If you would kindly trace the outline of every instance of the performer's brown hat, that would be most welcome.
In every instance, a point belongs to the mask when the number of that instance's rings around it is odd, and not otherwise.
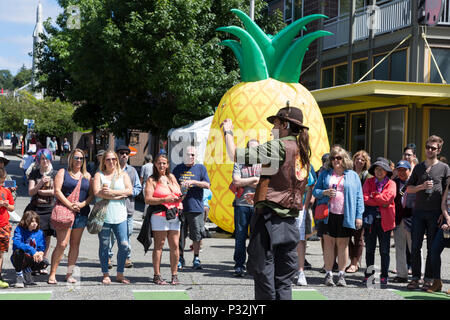
[[[268,117],[267,120],[269,123],[273,124],[275,119],[277,118],[283,121],[288,121],[302,128],[310,129],[307,126],[303,125],[303,116],[302,112],[299,108],[287,106],[279,110],[276,115]]]

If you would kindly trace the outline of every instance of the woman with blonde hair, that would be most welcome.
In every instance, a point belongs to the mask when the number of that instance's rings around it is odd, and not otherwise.
[[[347,263],[349,252],[348,254],[349,239],[355,231],[362,227],[362,217],[364,210],[364,205],[362,187],[359,177],[353,169],[353,162],[346,150],[337,144],[331,147],[330,156],[324,165],[324,170],[320,175],[312,193],[318,201],[317,205],[324,204],[328,204],[329,215],[324,220],[324,259],[326,274],[324,283],[328,286],[334,286],[332,270],[334,259],[334,249],[337,244],[338,256],[339,276],[337,285],[346,287],[345,274],[345,268]]]
[[[358,265],[361,259],[364,247],[364,229],[362,228],[355,231],[353,235],[349,240],[349,251],[350,265],[346,269],[346,273],[354,273],[359,270]],[[353,170],[359,175],[362,187],[366,179],[373,176],[367,172],[371,165],[370,157],[368,153],[364,150],[359,150],[354,154],[352,158],[353,162]]]
[[[51,267],[48,284],[57,284],[56,277],[56,271],[64,253],[65,248],[69,245],[68,262],[68,267],[65,280],[70,283],[74,283],[77,281],[72,275],[78,256],[81,239],[87,220],[90,210],[89,204],[93,198],[90,181],[92,176],[86,170],[86,166],[85,155],[83,150],[76,148],[68,155],[68,169],[61,168],[56,175],[54,186],[56,198],[64,205],[73,211],[75,215],[75,219],[73,225],[69,228],[56,230],[57,238],[57,243],[51,258]],[[81,178],[79,198],[77,202],[72,203],[67,199],[76,187]]]
[[[128,174],[120,169],[119,160],[118,155],[112,150],[107,150],[103,155],[100,164],[99,171],[94,175],[93,190],[97,202],[103,199],[109,200],[105,219],[102,230],[98,233],[99,241],[99,257],[103,276],[102,283],[106,285],[111,283],[108,270],[109,246],[111,233],[113,231],[118,241],[117,268],[117,272],[116,281],[123,284],[128,284],[131,282],[124,277],[123,273],[126,259],[129,251],[128,238],[127,209],[126,211],[125,199],[132,194],[132,186]]]

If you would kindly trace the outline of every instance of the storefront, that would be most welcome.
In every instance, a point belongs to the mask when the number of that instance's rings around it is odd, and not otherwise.
[[[403,148],[409,143],[416,143],[418,159],[423,161],[425,153],[423,147],[428,136],[434,134],[444,138],[444,146],[441,154],[450,160],[450,85],[444,84],[403,82],[371,80],[363,82],[320,89],[311,91],[321,109],[327,129],[330,145],[340,144],[353,153],[362,149],[368,151],[372,158],[383,156],[395,162],[401,158]]]

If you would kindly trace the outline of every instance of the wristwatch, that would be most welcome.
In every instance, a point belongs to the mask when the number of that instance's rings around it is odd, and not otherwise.
[[[233,131],[229,130],[225,130],[224,133],[224,137],[226,134],[230,134],[231,136],[235,135],[233,133]]]

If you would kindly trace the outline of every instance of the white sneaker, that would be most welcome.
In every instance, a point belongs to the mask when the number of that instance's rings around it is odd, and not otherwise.
[[[298,277],[297,284],[299,286],[307,286],[307,283],[305,275],[303,271],[299,271],[298,273]]]

